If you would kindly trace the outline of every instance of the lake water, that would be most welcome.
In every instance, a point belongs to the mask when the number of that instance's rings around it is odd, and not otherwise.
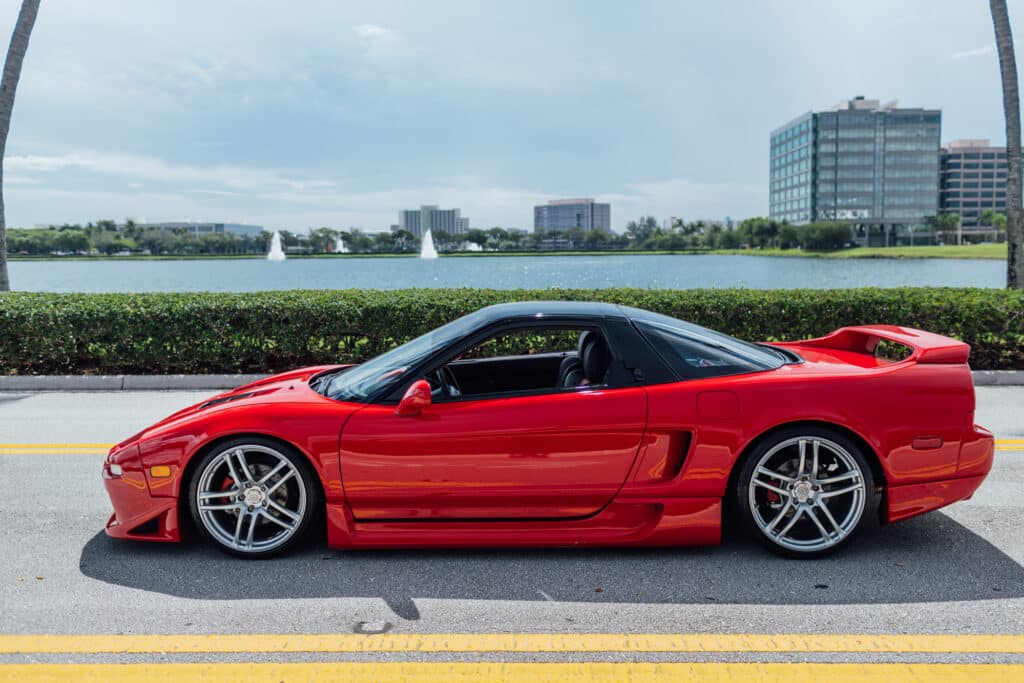
[[[425,288],[482,287],[501,289],[532,288],[604,288],[625,286],[647,288],[844,288],[868,286],[950,286],[1005,287],[1005,262],[993,260],[922,259],[833,259],[710,255],[613,255],[605,256],[451,257],[428,261],[415,258],[355,258],[291,259],[280,263],[261,260],[180,260],[14,261],[9,264],[13,290],[66,292],[243,291],[335,288]]]

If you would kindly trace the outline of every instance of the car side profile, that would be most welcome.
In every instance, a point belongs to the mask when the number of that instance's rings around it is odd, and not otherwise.
[[[605,303],[526,302],[491,306],[462,317],[360,365],[303,368],[261,380],[184,409],[113,447],[102,474],[115,511],[105,529],[116,538],[174,542],[191,532],[238,556],[260,558],[292,549],[325,519],[330,548],[577,546],[685,546],[720,543],[725,516],[780,554],[814,558],[843,546],[865,527],[896,522],[971,497],[993,465],[993,434],[974,424],[975,399],[966,343],[926,332],[888,325],[845,327],[822,337],[798,342],[754,344],[653,312]]]

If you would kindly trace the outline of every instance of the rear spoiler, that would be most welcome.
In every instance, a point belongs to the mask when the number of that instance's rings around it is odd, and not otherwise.
[[[970,345],[952,338],[916,329],[890,325],[843,327],[823,337],[798,342],[800,346],[834,349],[862,353],[874,354],[878,343],[883,340],[898,343],[911,348],[912,352],[908,359],[920,364],[960,364],[967,363],[970,351]]]

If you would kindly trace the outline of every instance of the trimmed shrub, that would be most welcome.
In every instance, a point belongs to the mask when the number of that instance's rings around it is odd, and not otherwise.
[[[580,300],[619,303],[675,316],[748,340],[779,341],[819,336],[845,325],[887,323],[919,328],[961,339],[972,345],[971,365],[976,369],[1024,368],[1024,292],[992,289],[953,288],[829,289],[825,290],[649,290],[645,289],[523,290],[452,289],[290,291],[235,294],[216,293],[88,294],[10,293],[0,295],[0,374],[17,374],[273,372],[311,364],[362,361],[462,315],[493,303],[530,300]]]

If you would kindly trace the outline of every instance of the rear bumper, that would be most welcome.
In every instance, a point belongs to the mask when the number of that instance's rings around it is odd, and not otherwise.
[[[102,477],[114,510],[105,527],[106,534],[115,538],[144,540],[160,542],[176,542],[180,540],[180,533],[176,498],[152,497],[138,455],[138,447],[130,447],[117,452],[112,452],[103,466]],[[119,476],[111,473],[110,466],[112,462],[120,465],[123,473]]]
[[[962,442],[956,477],[938,481],[890,487],[887,493],[887,504],[886,521],[890,523],[929,512],[962,500],[969,499],[981,485],[992,467],[994,456],[994,437],[992,433],[976,424]]]

